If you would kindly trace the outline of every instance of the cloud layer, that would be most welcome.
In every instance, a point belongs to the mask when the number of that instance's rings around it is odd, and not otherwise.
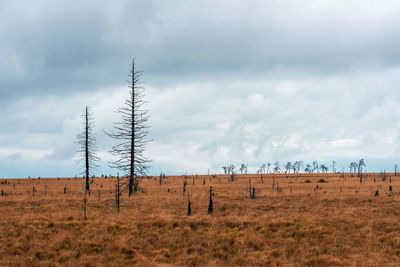
[[[152,173],[195,173],[220,172],[222,165],[247,163],[254,169],[266,162],[303,160],[329,163],[334,160],[347,169],[349,162],[365,158],[369,170],[392,169],[400,155],[400,104],[400,59],[398,30],[400,5],[397,1],[384,1],[366,6],[362,1],[307,1],[300,3],[289,1],[204,1],[198,2],[166,1],[69,1],[64,3],[51,1],[1,1],[0,6],[0,120],[0,176],[70,176],[81,172],[74,167],[75,148],[73,142],[82,125],[80,115],[86,105],[91,106],[95,115],[100,154],[104,159],[99,173],[116,172],[107,168],[108,152],[112,141],[102,133],[102,129],[110,129],[118,117],[113,111],[120,106],[128,95],[127,81],[130,61],[134,55],[141,70],[149,104],[152,142],[146,152],[152,160]]]

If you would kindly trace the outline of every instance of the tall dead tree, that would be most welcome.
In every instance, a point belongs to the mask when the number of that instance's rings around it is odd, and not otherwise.
[[[90,112],[88,107],[86,107],[85,112],[81,115],[84,119],[84,130],[77,135],[78,141],[75,143],[79,144],[80,148],[78,151],[79,155],[78,164],[82,166],[84,170],[81,174],[84,174],[85,180],[85,192],[90,194],[90,182],[89,184],[90,173],[95,170],[99,166],[95,163],[100,159],[96,155],[96,140],[95,135],[93,131],[94,123],[93,115]]]
[[[122,190],[128,189],[129,196],[135,193],[139,190],[139,180],[147,175],[148,166],[146,164],[151,161],[143,155],[146,148],[147,143],[151,141],[148,137],[149,132],[147,123],[149,118],[147,111],[143,109],[144,104],[148,103],[144,99],[144,89],[141,85],[140,77],[142,72],[137,70],[135,66],[135,59],[133,59],[130,74],[130,98],[125,101],[125,105],[115,111],[122,115],[122,121],[114,123],[114,130],[110,133],[105,133],[120,142],[120,143],[112,147],[111,153],[118,159],[111,163],[110,167],[116,168],[125,172],[126,180],[121,182]]]

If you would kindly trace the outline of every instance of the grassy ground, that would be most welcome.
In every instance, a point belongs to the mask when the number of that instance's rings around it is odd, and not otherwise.
[[[15,179],[1,180],[0,188],[4,194],[0,199],[0,266],[119,266],[135,264],[149,266],[177,265],[238,266],[246,265],[265,266],[400,266],[400,176],[389,175],[385,182],[376,174],[368,174],[361,184],[359,178],[346,174],[344,178],[339,174],[289,175],[274,175],[239,175],[234,182],[229,182],[227,175],[209,176],[190,176],[186,178],[192,206],[193,216],[186,216],[188,195],[182,193],[184,177],[168,177],[160,187],[158,178],[146,180],[141,184],[146,191],[128,198],[125,193],[121,198],[121,210],[118,214],[115,207],[115,178],[95,178],[91,188],[92,192],[88,199],[88,220],[83,220],[83,195],[84,180],[80,178],[44,179]],[[214,211],[212,215],[207,214],[210,185],[214,190]],[[256,199],[250,199],[248,191],[249,177],[256,190]],[[389,186],[393,186],[393,194],[389,193]],[[32,197],[33,186],[37,190]],[[374,196],[378,189],[380,196]]]

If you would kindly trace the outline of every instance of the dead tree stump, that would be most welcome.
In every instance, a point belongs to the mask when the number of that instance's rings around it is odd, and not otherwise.
[[[212,199],[213,193],[211,185],[210,188],[210,192],[209,203],[208,210],[208,214],[212,214],[213,212],[213,197]]]

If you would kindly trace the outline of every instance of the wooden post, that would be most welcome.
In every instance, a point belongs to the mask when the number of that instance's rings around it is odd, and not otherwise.
[[[120,210],[120,182],[119,175],[117,175],[117,180],[116,189],[115,196],[117,211],[119,214]]]
[[[209,201],[208,214],[212,214],[213,212],[213,201],[212,197],[213,193],[211,185],[210,187],[210,196]]]
[[[191,216],[192,212],[191,207],[191,203],[190,198],[188,193],[188,205],[187,212],[187,216]]]
[[[187,182],[186,183],[186,178],[183,183],[183,195],[185,195]]]

